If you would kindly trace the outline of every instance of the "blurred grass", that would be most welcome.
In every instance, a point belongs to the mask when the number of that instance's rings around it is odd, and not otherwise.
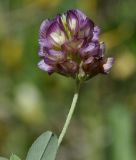
[[[112,71],[108,76],[103,76],[99,75],[88,82],[82,87],[79,102],[71,125],[58,155],[58,159],[69,160],[91,160],[134,160],[136,156],[135,154],[136,146],[136,129],[135,125],[136,117],[136,66],[136,20],[135,18],[136,12],[135,8],[136,4],[135,0],[107,0],[103,1],[99,0],[56,0],[52,1],[46,0],[13,0],[1,0],[0,3],[0,155],[7,156],[13,152],[25,159],[26,153],[33,140],[40,134],[46,130],[51,130],[59,134],[70,105],[74,90],[74,82],[71,80],[56,74],[49,76],[44,72],[40,71],[37,67],[39,59],[37,54],[38,50],[38,37],[39,27],[42,21],[47,18],[51,18],[57,14],[72,8],[78,8],[83,11],[101,27],[101,40],[105,42],[107,47],[106,51],[106,55],[110,56],[114,56],[116,60]]]
[[[110,135],[112,146],[111,150],[111,154],[113,158],[111,159],[116,160],[132,160],[136,159],[134,157],[133,139],[134,137],[133,132],[134,134],[132,116],[130,112],[126,110],[125,106],[124,106],[117,104],[111,111],[109,114],[109,123],[111,130],[111,135]]]

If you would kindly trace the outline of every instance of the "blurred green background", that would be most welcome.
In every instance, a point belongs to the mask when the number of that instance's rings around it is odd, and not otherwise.
[[[71,103],[74,90],[74,80],[55,74],[50,76],[46,73],[38,69],[37,65],[39,58],[37,54],[38,50],[38,38],[39,26],[44,19],[53,17],[57,14],[73,8],[78,8],[83,11],[101,27],[101,40],[105,42],[107,47],[106,51],[106,55],[115,57],[116,61],[111,73],[107,76],[100,75],[95,77],[83,85],[81,89],[80,98],[71,124],[57,157],[58,160],[136,160],[136,70],[136,0],[51,0],[0,0],[0,155],[9,157],[10,153],[15,153],[24,159],[29,148],[33,141],[43,132],[47,130],[51,130],[59,135]]]

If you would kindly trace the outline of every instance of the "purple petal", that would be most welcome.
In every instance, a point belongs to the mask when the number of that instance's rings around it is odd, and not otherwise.
[[[48,20],[44,20],[41,25],[40,28],[40,38],[44,38],[42,39],[46,38],[46,32],[50,23],[50,21]]]
[[[47,48],[41,45],[40,45],[39,49],[38,54],[40,57],[44,57],[47,53]]]
[[[87,24],[88,19],[86,15],[81,11],[77,9],[75,10],[70,10],[67,12],[74,13],[75,16],[77,17],[80,28],[83,28],[81,27],[85,26],[86,22]],[[90,19],[90,21],[91,21],[91,20]],[[92,23],[93,25],[93,22]]]
[[[48,49],[48,54],[46,55],[44,59],[45,63],[46,63],[50,65],[55,65],[59,63],[64,61],[66,57],[64,53],[60,51],[52,50],[53,49],[49,50]]]
[[[77,63],[75,61],[69,60],[70,61],[66,61],[64,62],[59,64],[57,70],[58,68],[58,72],[61,74],[69,76],[75,77],[75,76],[78,71],[78,67],[79,68]]]
[[[53,67],[45,63],[44,60],[42,60],[38,63],[38,67],[42,70],[49,72],[47,73],[52,73],[53,71]]]
[[[88,45],[80,50],[80,53],[81,57],[85,58],[89,56],[92,56],[97,57],[98,56],[99,58],[100,51],[100,47],[99,43],[89,43]]]
[[[83,44],[83,40],[81,39],[75,39],[73,40],[68,42],[63,45],[62,48],[65,52],[70,53],[74,53],[78,51],[82,46]]]
[[[81,11],[77,9],[76,10],[72,10],[76,15],[78,18],[78,20],[80,24],[81,26],[82,24],[86,19],[88,17]]]
[[[60,61],[64,60],[65,56],[65,53],[60,51],[53,50],[49,50],[48,53],[48,57],[52,57],[52,59],[56,59],[56,61]]]
[[[50,26],[47,31],[47,39],[49,43],[53,45],[58,47],[65,43],[66,39],[66,35],[65,34],[62,26],[55,20]]]
[[[87,37],[90,36],[92,37],[93,34],[92,31],[94,27],[94,24],[92,20],[87,17],[84,13],[77,9],[78,10],[70,10],[70,12],[74,13],[76,16],[78,20],[79,32],[78,37],[81,38]]]
[[[93,51],[95,47],[95,43],[90,43],[89,45],[83,48],[81,48],[80,52],[81,50],[81,55],[83,55],[89,52],[92,52]]]
[[[105,64],[103,64],[104,73],[108,74],[110,72],[110,68],[111,69],[114,62],[114,58],[110,57],[111,58],[107,58],[107,60]]]
[[[78,34],[78,38],[85,38],[92,39],[93,35],[93,32],[94,24],[90,19],[86,18],[86,20],[84,20],[80,26],[80,29]]]
[[[85,31],[85,35],[86,37],[89,36],[90,33],[93,34],[94,24],[89,18],[86,18],[85,22],[84,20],[84,24],[83,28]],[[92,36],[92,35],[91,34],[91,36]]]
[[[39,44],[42,45],[46,45],[46,37],[47,31],[49,27],[53,22],[52,20],[47,20],[43,21],[40,27],[39,40]]]
[[[94,28],[92,41],[94,41],[94,42],[99,40],[100,28],[97,26],[94,27]]]
[[[75,13],[71,10],[67,12],[66,20],[69,28],[70,30],[73,34],[74,36],[75,34],[75,32],[76,34],[79,29],[78,19]]]
[[[64,34],[67,34],[65,30],[65,25],[64,27],[65,24],[63,23],[66,23],[66,15],[64,14],[60,15],[58,15],[55,17],[55,21],[58,22],[60,29],[64,32],[66,33]]]
[[[86,60],[85,60],[84,64],[88,65],[86,64],[92,64],[94,61],[94,57],[90,57]]]

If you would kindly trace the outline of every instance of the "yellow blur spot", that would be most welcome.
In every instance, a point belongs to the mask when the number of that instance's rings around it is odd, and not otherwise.
[[[78,7],[82,9],[81,10],[83,9],[87,12],[92,14],[90,15],[95,14],[97,13],[98,0],[91,0],[93,1],[87,0],[78,0]]]
[[[17,68],[17,67],[20,63],[22,56],[23,49],[23,45],[21,41],[20,40],[6,39],[5,39],[1,45],[1,50],[0,59],[4,66],[8,68],[8,69],[12,69]]]
[[[43,6],[47,7],[45,6],[56,7],[60,2],[60,0],[52,0],[54,1],[48,0],[38,0],[37,3],[38,1],[39,5],[43,7]]]
[[[24,0],[25,5],[29,5],[32,4],[39,7],[45,7],[43,8],[52,7],[56,7],[60,2],[60,0],[52,0],[54,1],[48,0],[39,0],[35,1],[31,0]]]
[[[114,77],[118,79],[126,79],[133,75],[136,70],[136,57],[133,55],[134,54],[128,51],[124,52],[120,55],[120,56],[115,59],[115,65],[114,63],[112,72]]]

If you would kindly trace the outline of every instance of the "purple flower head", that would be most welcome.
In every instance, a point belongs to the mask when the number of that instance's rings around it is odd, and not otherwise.
[[[79,10],[70,10],[65,13],[61,15],[56,16],[53,20],[46,20],[41,24],[39,36],[39,46],[40,44],[39,55],[42,60],[38,63],[39,68],[51,74],[55,72],[65,76],[67,76],[82,80],[86,80],[100,73],[106,74],[109,73],[113,63],[113,58],[104,58],[105,46],[104,42],[99,42],[100,28],[94,24],[94,22],[90,19],[83,13]]]

